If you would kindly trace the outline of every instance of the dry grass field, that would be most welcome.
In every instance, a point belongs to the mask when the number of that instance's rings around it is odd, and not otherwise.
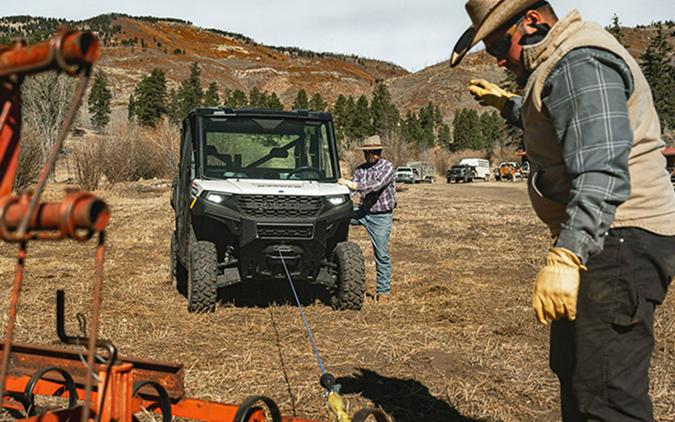
[[[531,283],[550,240],[530,209],[523,183],[476,183],[465,185],[413,185],[400,192],[391,242],[394,300],[387,306],[368,302],[362,311],[335,312],[323,303],[321,291],[303,285],[300,292],[321,353],[330,371],[338,377],[352,412],[366,405],[382,407],[396,421],[558,421],[557,381],[547,368],[547,329],[538,325],[529,306]],[[255,393],[273,397],[285,413],[330,421],[318,381],[321,374],[287,284],[274,282],[223,289],[222,303],[213,314],[195,315],[187,313],[186,302],[169,281],[168,249],[173,216],[169,205],[169,183],[161,180],[121,185],[99,193],[113,208],[108,234],[101,336],[113,341],[125,355],[184,363],[188,395],[236,403]],[[75,311],[88,312],[94,271],[94,241],[81,245],[71,242],[30,244],[16,341],[56,345],[54,326],[54,297],[56,288],[66,289],[69,331],[76,332]],[[658,421],[675,421],[675,302],[672,293],[657,314],[656,329],[657,341],[652,366],[652,392]],[[0,300],[7,304],[14,266],[15,245],[0,245]],[[369,288],[373,291],[374,271],[370,246],[364,230],[356,227],[351,235],[365,250]],[[54,187],[47,194],[58,197]]]

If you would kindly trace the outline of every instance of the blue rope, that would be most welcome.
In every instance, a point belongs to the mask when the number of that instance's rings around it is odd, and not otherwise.
[[[314,337],[306,319],[303,308],[300,301],[293,282],[290,274],[280,249],[277,249],[280,258],[288,279],[290,285],[301,315],[304,324],[307,331],[316,357],[320,368],[322,372],[322,374],[326,374],[327,372],[322,359],[315,342]]]

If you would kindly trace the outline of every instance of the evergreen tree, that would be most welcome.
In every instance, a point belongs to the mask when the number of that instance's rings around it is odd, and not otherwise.
[[[88,100],[88,110],[91,115],[91,123],[95,131],[100,131],[106,127],[110,120],[110,112],[111,114],[110,104],[112,97],[111,91],[109,90],[106,76],[101,72],[96,72]]]
[[[374,132],[382,136],[397,128],[400,117],[397,107],[392,103],[390,93],[387,87],[384,83],[380,82],[376,86],[374,90],[371,104],[372,124]]]
[[[327,104],[323,99],[320,93],[316,92],[312,97],[309,103],[309,109],[312,110],[316,111],[320,111],[322,112],[326,110],[327,106]]]
[[[449,124],[442,124],[439,130],[438,137],[438,144],[446,148],[450,148],[451,134],[450,129],[448,125]]]
[[[204,96],[204,100],[203,105],[207,107],[218,107],[220,104],[220,100],[217,83],[214,81],[210,83],[210,84]]]
[[[231,96],[229,96],[226,102],[227,107],[234,108],[244,108],[248,106],[248,99],[245,93],[241,90],[238,89],[232,92]]]
[[[261,109],[267,107],[267,98],[265,94],[259,90],[258,86],[254,86],[249,92],[248,106],[251,108]]]
[[[367,97],[363,94],[357,99],[356,103],[351,126],[351,130],[354,138],[357,139],[369,136],[373,134],[373,130],[371,122],[371,114]]]
[[[436,124],[435,109],[432,102],[429,102],[426,106],[422,107],[419,112],[419,121],[420,131],[418,140],[418,146],[422,148],[427,148],[433,146],[435,141],[435,137],[434,128]]]
[[[167,111],[166,77],[163,71],[158,69],[153,69],[150,74],[140,81],[136,87],[130,102],[130,111],[133,111],[132,118],[135,118],[140,125],[154,127],[160,119]]]
[[[356,138],[354,129],[355,125],[354,124],[356,108],[356,102],[351,94],[347,99],[345,110],[346,119],[345,120],[345,136],[350,139],[354,139]]]
[[[668,34],[664,29],[662,24],[657,24],[657,34],[650,42],[646,50],[640,58],[642,62],[641,66],[644,74],[651,88],[655,106],[661,122],[662,130],[664,133],[675,128],[675,102],[673,98],[673,92],[675,92],[675,65],[673,65],[673,49],[668,40]]]
[[[623,31],[619,17],[615,14],[613,14],[612,19],[610,26],[606,27],[606,30],[612,34],[623,46],[627,48],[629,44],[626,44],[624,35]]]
[[[475,110],[465,108],[455,112],[453,122],[453,141],[450,148],[454,151],[466,149],[481,149],[482,137],[480,130],[480,123],[478,115]]]
[[[503,123],[501,117],[495,112],[485,112],[480,115],[479,119],[481,138],[481,147],[485,149],[490,149],[495,142],[499,142],[502,136]]]
[[[191,110],[201,105],[204,94],[200,81],[201,71],[198,64],[196,62],[191,65],[189,77],[182,81],[177,93],[177,100],[178,114],[182,120]]]
[[[335,132],[337,140],[340,141],[346,137],[347,129],[350,117],[347,110],[347,98],[341,93],[337,98],[332,111]]]
[[[167,99],[167,114],[171,122],[175,123],[179,123],[182,119],[186,117],[185,115],[181,115],[176,89],[171,88],[168,94]]]
[[[419,119],[416,113],[412,111],[408,111],[405,118],[403,126],[403,132],[404,140],[408,143],[418,145],[422,137],[422,130]]]
[[[307,109],[309,108],[309,104],[307,95],[306,90],[302,89],[297,93],[296,98],[293,104],[292,109],[300,110],[303,109]]]
[[[273,92],[268,96],[267,101],[267,108],[271,109],[272,110],[278,110],[283,111],[284,107],[277,95],[277,94]]]

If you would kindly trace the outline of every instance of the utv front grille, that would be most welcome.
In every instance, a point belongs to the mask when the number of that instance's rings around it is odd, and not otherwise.
[[[260,238],[297,238],[308,239],[312,238],[313,232],[313,226],[310,225],[294,226],[266,225],[257,225],[257,233]]]
[[[302,196],[262,195],[237,195],[237,202],[242,211],[249,216],[254,217],[293,218],[312,218],[317,216],[321,209],[323,202],[322,197]]]

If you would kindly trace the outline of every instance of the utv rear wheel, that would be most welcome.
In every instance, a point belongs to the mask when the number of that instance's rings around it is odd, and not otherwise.
[[[337,278],[337,282],[331,300],[331,305],[334,309],[343,310],[360,310],[363,304],[365,293],[365,266],[362,252],[358,245],[352,242],[342,242],[337,244],[333,254],[332,260],[336,264]]]
[[[215,244],[207,241],[197,241],[192,246],[190,252],[190,265],[187,290],[188,302],[188,311],[200,313],[209,312],[214,312],[217,300],[217,253]]]

